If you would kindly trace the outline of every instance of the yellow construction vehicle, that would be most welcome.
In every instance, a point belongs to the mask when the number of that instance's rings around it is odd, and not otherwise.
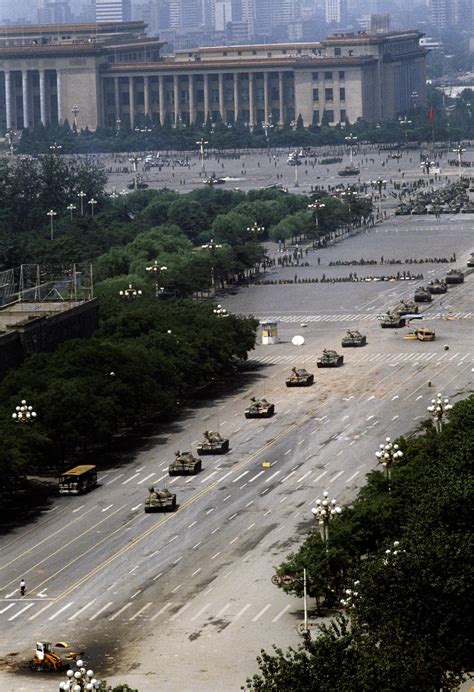
[[[69,648],[69,644],[65,642],[59,642],[53,645],[49,642],[36,642],[36,648],[34,653],[34,657],[31,662],[32,669],[38,671],[49,671],[51,670],[60,671],[70,666],[70,661],[78,658],[82,654],[74,652],[69,652],[62,657],[52,649],[54,648],[61,648],[65,649]]]

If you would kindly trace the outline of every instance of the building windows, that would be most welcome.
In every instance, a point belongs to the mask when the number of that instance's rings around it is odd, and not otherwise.
[[[312,79],[316,81],[319,79],[319,73],[317,72],[313,72],[312,75]]]
[[[337,57],[340,57],[342,55],[341,48],[339,47],[335,47],[334,51],[334,55]]]
[[[342,86],[339,90],[339,97],[340,101],[345,101],[345,88],[343,87]]]
[[[326,115],[326,118],[328,123],[334,123],[334,111],[332,110],[327,110],[325,111]]]
[[[340,112],[340,122],[345,122],[347,116],[346,111],[345,109],[341,109]]]
[[[331,80],[333,79],[333,75],[332,71],[326,71],[324,74],[324,79],[327,80]]]
[[[345,78],[345,72],[343,71],[339,71],[339,80],[344,80]]]
[[[325,98],[326,102],[332,102],[334,98],[333,93],[333,89],[331,88],[326,88],[325,91]]]
[[[313,88],[313,102],[318,102],[319,100],[319,89],[317,88]]]

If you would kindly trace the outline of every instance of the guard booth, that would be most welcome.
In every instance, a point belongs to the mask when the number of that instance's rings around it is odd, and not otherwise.
[[[262,345],[271,345],[279,343],[278,330],[278,323],[274,321],[270,322],[265,321],[260,323],[262,330]]]

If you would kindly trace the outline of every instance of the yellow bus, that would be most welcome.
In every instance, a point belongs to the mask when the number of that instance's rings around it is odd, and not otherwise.
[[[77,495],[87,491],[97,486],[97,470],[95,465],[79,465],[61,474],[59,478],[59,493],[62,494]]]

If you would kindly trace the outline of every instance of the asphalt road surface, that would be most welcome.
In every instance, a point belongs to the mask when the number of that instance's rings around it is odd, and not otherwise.
[[[326,489],[343,506],[349,502],[375,464],[379,442],[414,429],[427,417],[426,409],[437,390],[457,401],[473,389],[472,321],[474,313],[473,277],[468,272],[464,285],[454,286],[427,306],[423,324],[435,328],[437,339],[431,343],[403,340],[404,330],[381,330],[377,315],[413,293],[416,286],[444,274],[452,266],[464,268],[472,246],[472,217],[460,215],[440,218],[398,218],[305,258],[311,266],[272,269],[268,276],[274,279],[345,275],[350,271],[381,274],[399,266],[329,267],[330,262],[355,258],[419,258],[457,254],[456,264],[410,265],[410,269],[424,272],[425,281],[255,285],[218,297],[227,310],[279,320],[280,344],[255,348],[246,371],[233,388],[184,411],[181,419],[167,427],[159,427],[133,452],[124,453],[99,473],[100,487],[84,496],[56,498],[34,522],[0,538],[0,688],[6,692],[56,690],[61,677],[27,671],[26,662],[36,640],[69,641],[75,650],[84,651],[89,665],[110,681],[125,681],[144,692],[190,690],[237,690],[257,668],[255,659],[261,647],[297,645],[302,601],[284,594],[270,582],[276,565],[300,544],[313,521],[310,509]],[[203,470],[198,476],[168,478],[167,467],[177,450],[193,449],[205,429],[217,429],[230,440],[231,449],[227,455],[203,457]],[[340,340],[347,328],[358,328],[369,337],[367,347],[344,350],[345,364],[340,369],[316,370],[316,360],[324,347],[340,349]],[[166,486],[178,495],[179,509],[173,514],[143,514],[143,503],[148,485]],[[272,419],[247,421],[242,415],[251,395],[265,396],[277,406]],[[287,389],[283,382],[294,364],[315,372],[315,385],[304,389]],[[306,343],[300,348],[290,344],[295,333],[304,335]],[[27,595],[19,598],[19,580],[26,579]]]

